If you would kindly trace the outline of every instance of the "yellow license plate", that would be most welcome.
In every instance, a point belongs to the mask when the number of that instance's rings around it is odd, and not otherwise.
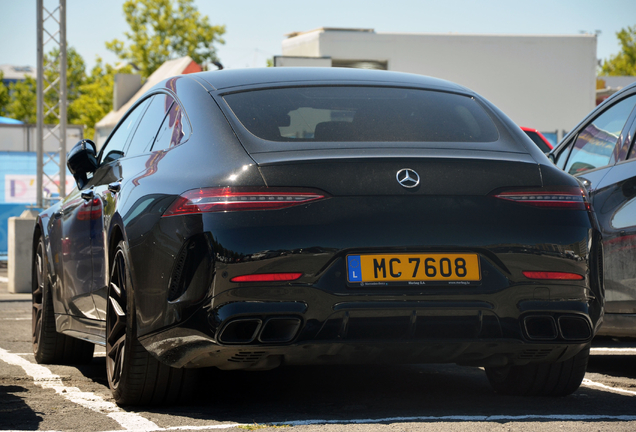
[[[432,281],[457,281],[476,282],[481,280],[478,254],[438,253],[428,253],[426,254],[373,254],[347,255],[348,280],[350,283],[363,282],[389,282]]]

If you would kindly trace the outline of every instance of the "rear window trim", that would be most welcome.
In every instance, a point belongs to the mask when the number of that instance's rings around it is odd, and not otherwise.
[[[376,84],[372,82],[362,84],[357,81],[350,83],[322,83],[300,84],[287,83],[279,85],[260,85],[226,91],[219,91],[215,94],[222,98],[228,95],[263,90],[271,90],[293,88],[337,87],[361,87],[384,88],[392,88],[410,90],[419,90],[453,94],[471,98],[476,100],[475,95],[470,92],[462,92],[438,88],[411,86],[387,83]]]

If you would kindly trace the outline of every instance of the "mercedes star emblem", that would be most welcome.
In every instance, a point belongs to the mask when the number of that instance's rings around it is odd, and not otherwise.
[[[396,176],[397,180],[400,184],[402,186],[406,188],[413,188],[419,185],[420,181],[419,175],[413,170],[409,168],[405,168],[398,171]]]

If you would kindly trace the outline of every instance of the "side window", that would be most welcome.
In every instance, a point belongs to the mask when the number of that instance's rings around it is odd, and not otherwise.
[[[555,165],[560,168],[563,169],[565,168],[565,164],[571,151],[572,146],[572,142],[570,139],[570,141],[561,152],[558,156],[556,160]]]
[[[607,165],[609,162],[622,130],[633,108],[636,101],[636,96],[632,96],[615,104],[595,119],[579,133],[566,166],[564,170],[570,174],[576,174]]]
[[[148,106],[150,99],[147,99],[139,105],[129,114],[125,120],[113,134],[111,135],[102,152],[102,158],[101,163],[108,163],[121,157],[124,156],[124,149],[131,133],[135,128],[141,115],[142,115]]]
[[[173,147],[188,139],[190,134],[190,128],[189,123],[181,107],[176,103],[174,103],[170,111],[164,120],[151,151],[165,150],[171,147]]]
[[[149,151],[154,141],[158,131],[163,121],[175,100],[171,96],[164,94],[156,94],[153,98],[149,106],[140,122],[127,150],[127,156],[134,156]]]

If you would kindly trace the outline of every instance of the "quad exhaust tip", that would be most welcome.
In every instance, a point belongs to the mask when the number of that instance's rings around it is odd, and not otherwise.
[[[560,316],[556,319],[550,315],[533,315],[525,317],[523,321],[526,333],[529,339],[534,340],[555,340],[560,337],[565,340],[569,340],[573,341],[580,340],[586,340],[592,337],[592,333],[591,326],[587,319],[576,315],[564,315]]]
[[[266,344],[273,343],[286,343],[292,341],[296,336],[301,326],[301,319],[293,317],[276,317],[267,319],[264,323],[261,319],[255,318],[241,318],[230,321],[221,331],[219,337],[219,341],[226,344],[248,344],[258,340],[258,342]]]
[[[251,319],[237,319],[230,322],[224,327],[219,336],[219,340],[224,343],[231,344],[248,344],[255,340],[258,333],[262,326],[262,321],[259,319]]]
[[[284,343],[289,342],[294,339],[301,325],[301,320],[298,318],[271,318],[265,322],[265,323],[258,339],[261,343]]]

